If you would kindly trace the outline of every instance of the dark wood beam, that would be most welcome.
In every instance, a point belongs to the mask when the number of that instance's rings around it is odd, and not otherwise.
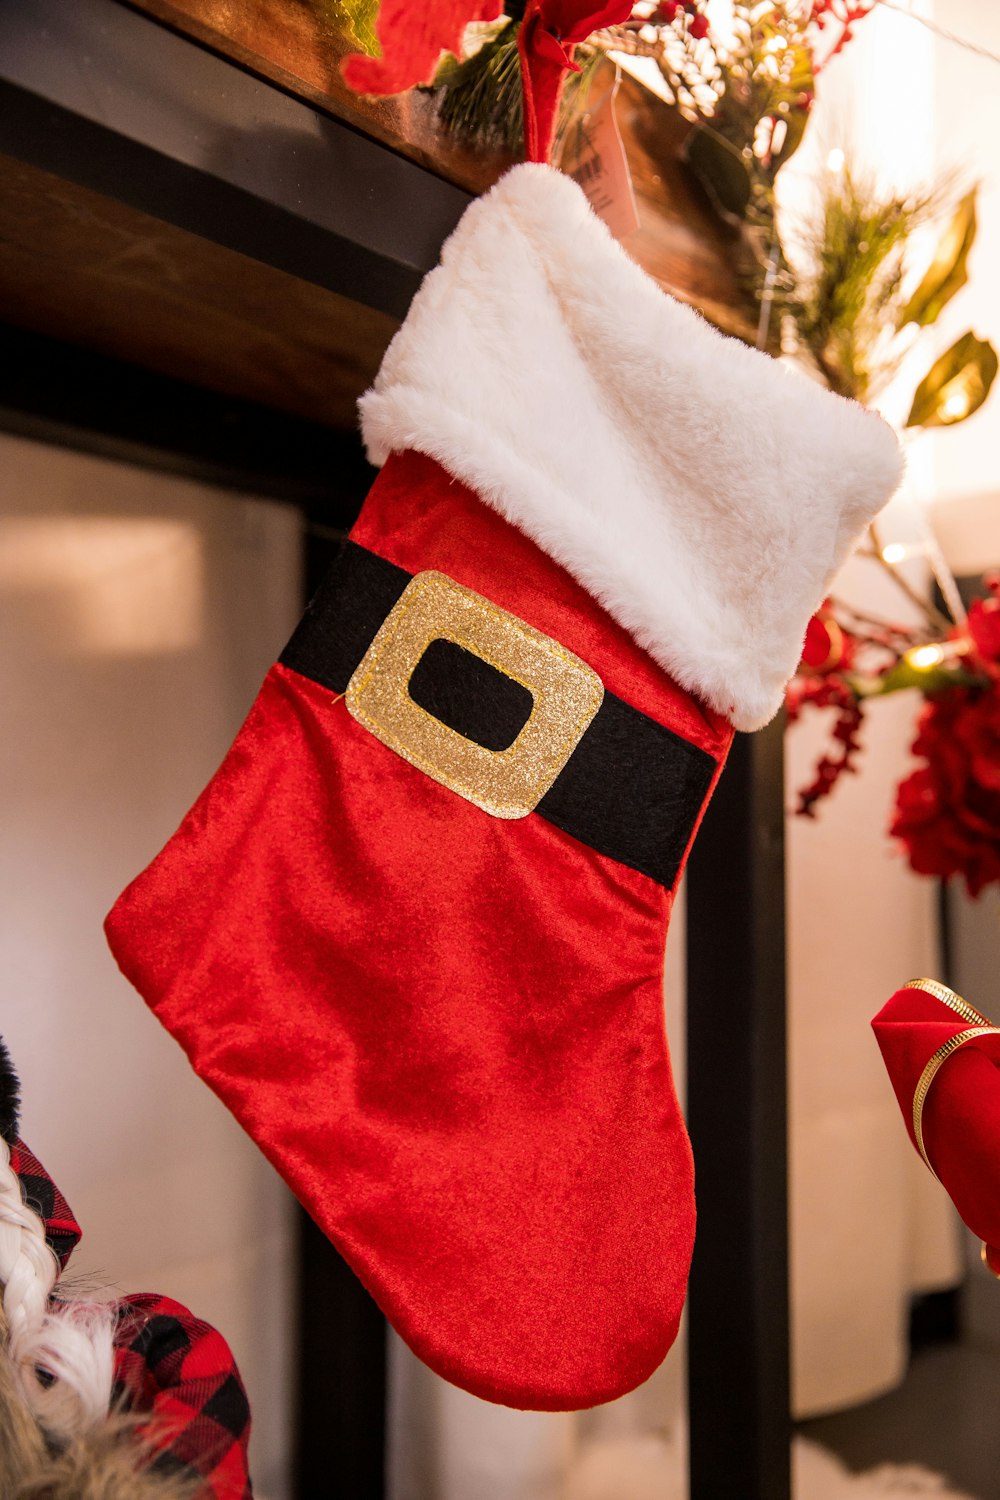
[[[350,526],[372,477],[357,431],[342,432],[244,401],[224,396],[22,330],[0,326],[0,429],[25,437],[296,504],[331,526]]]
[[[130,9],[104,0],[22,0],[0,8],[0,152],[386,313],[401,317],[471,195],[337,120]]]

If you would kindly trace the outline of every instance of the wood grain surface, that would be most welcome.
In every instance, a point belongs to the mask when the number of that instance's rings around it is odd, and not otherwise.
[[[353,427],[356,399],[373,377],[396,324],[391,317],[15,159],[0,155],[0,321],[333,427]],[[431,97],[418,91],[388,101],[358,99],[340,81],[339,65],[348,48],[320,0],[127,0],[126,8],[144,12],[468,190],[483,191],[511,164],[504,156],[470,151],[439,130]],[[680,116],[626,76],[617,99],[617,117],[635,188],[639,222],[625,248],[665,289],[697,306],[718,325],[743,337],[752,333],[752,320],[733,271],[733,242],[681,165],[679,154],[688,127]],[[614,77],[608,64],[593,86],[597,98]]]
[[[392,318],[22,163],[0,156],[0,321],[72,343],[173,377],[335,427],[354,427],[356,399],[372,379],[396,324]]]
[[[505,154],[469,150],[438,126],[433,98],[417,89],[393,98],[362,98],[348,90],[340,75],[340,62],[352,48],[336,24],[333,0],[126,0],[131,7],[152,16],[323,109],[443,177],[477,194],[491,185],[512,162]],[[636,193],[641,227],[628,238],[627,250],[658,282],[675,295],[696,305],[722,327],[745,336],[752,335],[752,319],[733,272],[733,240],[682,167],[678,154],[689,126],[679,115],[632,78],[624,76],[616,110]]]

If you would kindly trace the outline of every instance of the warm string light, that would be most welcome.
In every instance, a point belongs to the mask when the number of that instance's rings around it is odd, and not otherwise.
[[[904,659],[911,666],[919,670],[928,670],[940,664],[944,661],[945,654],[943,646],[939,644],[927,644],[909,649],[904,655]]]
[[[878,554],[884,562],[894,567],[904,562],[914,559],[928,559],[932,551],[932,545],[930,539],[924,539],[904,543],[897,541],[887,543],[878,547]]]
[[[891,543],[884,546],[881,550],[882,559],[891,565],[895,565],[905,560],[910,556],[923,554],[926,549],[922,547],[912,548],[900,543]]]
[[[906,544],[898,542],[883,544],[876,521],[869,526],[870,548],[862,554],[875,560],[886,569],[898,587],[925,616],[929,624],[937,631],[946,632],[955,624],[963,624],[967,616],[954,580],[947,566],[932,530],[924,517],[923,522],[925,535],[922,541]],[[926,559],[942,594],[948,613],[944,614],[931,600],[924,597],[899,569],[898,565],[909,557],[922,557]]]
[[[921,672],[929,671],[941,665],[947,660],[957,658],[968,654],[972,648],[972,642],[967,637],[944,642],[930,643],[912,647],[904,653],[903,660],[912,668]]]
[[[941,408],[942,414],[954,422],[960,421],[966,417],[970,409],[971,401],[969,394],[963,390],[949,396]]]
[[[952,573],[945,560],[929,522],[923,518],[927,534],[923,540],[909,543],[893,542],[878,546],[876,555],[891,569],[910,559],[924,558],[930,567],[952,619],[957,624],[963,624],[968,617]]]

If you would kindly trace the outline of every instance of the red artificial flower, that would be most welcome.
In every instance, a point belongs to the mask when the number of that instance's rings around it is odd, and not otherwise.
[[[855,649],[855,640],[840,624],[827,608],[823,607],[811,618],[807,627],[800,666],[808,674],[822,675],[843,670],[851,665]]]
[[[438,66],[442,51],[460,53],[465,28],[472,22],[487,22],[497,19],[502,13],[501,0],[436,0],[416,6],[409,0],[383,0],[378,9],[376,28],[381,48],[381,57],[374,58],[359,54],[350,55],[341,66],[343,75],[350,89],[362,94],[392,94],[404,91],[415,85],[430,82]]]
[[[953,689],[930,698],[921,713],[913,753],[926,762],[900,782],[890,833],[904,843],[910,865],[918,873],[945,878],[960,874],[973,897],[989,884],[1000,882],[1000,689],[990,687]]]

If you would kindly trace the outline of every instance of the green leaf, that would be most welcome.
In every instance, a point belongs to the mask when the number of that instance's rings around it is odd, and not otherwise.
[[[717,211],[725,216],[740,219],[744,217],[751,198],[751,179],[746,165],[739,150],[715,132],[697,125],[689,134],[683,149],[683,159],[704,188]]]
[[[899,315],[898,324],[900,328],[911,322],[924,326],[932,324],[946,305],[968,280],[967,261],[977,233],[976,206],[976,191],[975,187],[962,200],[940,238],[930,265],[922,280]]]
[[[881,696],[904,690],[915,688],[926,694],[934,693],[946,688],[975,685],[977,679],[960,667],[949,667],[938,664],[924,668],[919,668],[902,658],[870,686],[866,685],[861,695],[866,697]]]
[[[935,363],[917,388],[905,427],[939,427],[953,425],[971,416],[986,400],[998,369],[998,357],[992,345],[969,331],[959,339]]]
[[[795,108],[779,115],[780,119],[784,121],[786,128],[785,136],[779,149],[773,153],[770,168],[771,176],[775,175],[780,167],[784,165],[797,150],[802,142],[809,118],[808,114],[804,108]]]

